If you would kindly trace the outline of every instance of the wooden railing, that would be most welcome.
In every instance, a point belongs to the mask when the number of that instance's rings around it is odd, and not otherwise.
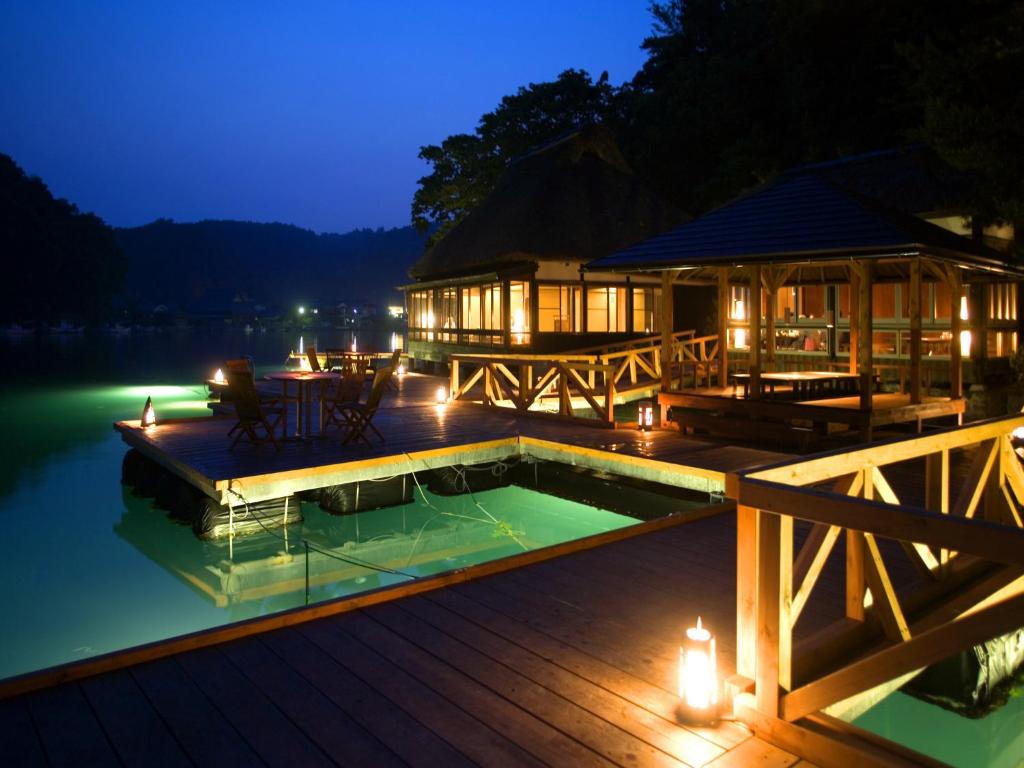
[[[624,351],[635,348],[645,347],[653,345],[660,345],[662,336],[659,334],[623,341],[612,342],[604,344],[571,350],[565,354],[576,355],[592,355],[599,356]],[[673,342],[695,337],[697,331],[693,329],[678,331],[672,333]]]
[[[550,416],[604,426],[614,426],[615,383],[613,366],[595,363],[593,356],[541,356],[519,355],[498,356],[482,355],[451,355],[450,360],[451,369],[450,394],[452,401],[476,401],[488,406],[510,408],[525,414]],[[592,411],[593,417],[577,416],[575,410]]]
[[[454,401],[472,401],[534,413],[556,413],[565,416],[573,411],[565,405],[575,399],[590,406],[602,421],[612,421],[611,410],[615,396],[653,394],[660,389],[662,372],[661,344],[638,345],[635,340],[622,349],[610,351],[608,346],[558,354],[458,354],[450,356],[450,394]],[[718,336],[693,337],[693,330],[676,333],[671,356],[672,381],[682,386],[684,382],[710,385],[717,364]]]
[[[790,734],[795,721],[851,714],[931,664],[1024,625],[1024,471],[1012,445],[1012,431],[1024,427],[1024,416],[1014,416],[845,452],[836,452],[742,473],[729,479],[730,495],[737,497],[737,688],[744,690],[744,679],[752,680],[754,694],[738,699],[738,712],[767,735]],[[838,564],[844,573],[840,620],[795,642],[795,629],[812,601],[820,617],[822,599],[815,588],[840,540],[846,549]],[[900,585],[891,568],[893,556],[909,558],[920,578]],[[812,524],[798,551],[794,547],[794,518]],[[967,469],[959,483],[951,466]]]

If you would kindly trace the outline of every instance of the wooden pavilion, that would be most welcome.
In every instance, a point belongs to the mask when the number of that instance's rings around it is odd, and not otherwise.
[[[763,187],[678,228],[590,264],[589,269],[661,276],[663,296],[671,296],[673,285],[717,287],[717,348],[702,372],[711,389],[699,391],[683,387],[686,360],[677,357],[679,343],[671,344],[670,300],[662,304],[662,408],[677,407],[695,425],[708,422],[698,411],[714,412],[718,430],[730,423],[721,416],[741,416],[735,428],[749,431],[750,417],[826,429],[836,423],[859,429],[869,438],[873,426],[963,413],[963,358],[1010,357],[1017,349],[1017,284],[1024,272],[979,239],[970,239],[938,224],[961,223],[962,217],[936,216],[930,221],[881,203],[822,173],[803,170],[787,173]],[[949,394],[938,398],[924,377],[935,378],[937,366],[945,368]],[[899,392],[882,394],[879,390],[880,375],[898,372]]]
[[[582,265],[677,225],[686,217],[633,174],[606,128],[591,125],[513,162],[500,177],[494,189],[469,215],[428,250],[409,272],[416,282],[402,287],[406,294],[410,356],[416,360],[446,363],[452,353],[554,353],[658,334],[661,285],[656,276],[593,271],[583,273]]]

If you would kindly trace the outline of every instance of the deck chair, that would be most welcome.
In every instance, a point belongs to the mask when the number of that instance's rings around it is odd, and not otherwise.
[[[244,369],[230,364],[238,361],[229,361],[227,374],[228,388],[231,393],[238,421],[229,432],[228,436],[237,431],[238,433],[230,446],[232,450],[243,437],[247,437],[254,445],[269,440],[277,451],[280,447],[274,432],[280,423],[286,406],[275,400],[261,400],[255,386],[254,378],[248,369],[247,362]],[[263,435],[258,432],[262,427]],[[272,422],[269,417],[274,417]]]
[[[322,372],[322,368],[319,362],[319,359],[315,347],[306,347],[306,357],[312,372]]]
[[[343,369],[340,380],[328,390],[328,396],[324,401],[324,422],[323,427],[324,431],[333,426],[343,429],[348,428],[348,422],[345,415],[345,408],[359,404],[365,380],[365,374],[362,370]]]
[[[360,440],[371,446],[367,433],[369,429],[384,443],[385,439],[372,423],[374,416],[378,409],[388,382],[393,374],[393,369],[388,366],[380,368],[376,371],[370,393],[365,403],[353,403],[339,404],[337,410],[339,415],[344,421],[348,431],[341,444],[345,445]]]
[[[388,365],[391,369],[393,373],[397,373],[401,354],[401,350],[397,349],[393,351],[390,361]],[[396,376],[392,375],[388,380],[387,386],[389,390],[397,392],[398,390],[398,385],[396,380]]]

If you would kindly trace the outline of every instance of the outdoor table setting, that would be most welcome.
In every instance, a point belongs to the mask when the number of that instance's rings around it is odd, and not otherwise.
[[[339,380],[341,376],[340,372],[326,371],[319,372],[301,371],[277,371],[266,374],[266,379],[281,382],[281,399],[283,403],[295,402],[297,406],[295,439],[310,440],[314,435],[311,422],[314,402],[317,410],[317,434],[321,434],[323,429],[323,399],[325,391],[330,384]],[[288,437],[287,416],[286,409],[282,425],[282,432]],[[289,396],[289,385],[293,382],[297,383],[295,396]]]

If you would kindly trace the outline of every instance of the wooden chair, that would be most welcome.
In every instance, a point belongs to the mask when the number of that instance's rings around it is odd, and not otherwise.
[[[275,400],[261,400],[255,386],[255,382],[247,361],[228,361],[227,379],[238,420],[229,432],[228,436],[237,431],[238,433],[230,447],[234,448],[242,437],[248,437],[251,443],[259,444],[269,439],[276,449],[280,448],[274,431],[281,422],[286,406]],[[264,434],[260,436],[259,428],[263,429]],[[270,416],[276,417],[271,421]]]
[[[397,373],[401,354],[401,350],[397,349],[393,351],[388,367],[390,367],[393,373]],[[389,390],[397,392],[399,390],[395,375],[392,375],[388,380],[387,386]]]
[[[348,432],[341,443],[345,444],[362,441],[371,446],[370,441],[366,434],[367,430],[372,431],[384,443],[385,439],[372,423],[374,416],[378,409],[386,387],[393,373],[393,369],[388,366],[380,368],[376,371],[370,393],[365,403],[354,402],[338,404],[336,413],[343,419]]]
[[[348,369],[342,371],[340,380],[328,390],[328,396],[324,401],[324,423],[323,428],[325,432],[330,427],[346,428],[348,424],[345,415],[345,408],[359,403],[365,381],[364,372]]]
[[[319,362],[319,359],[315,347],[306,347],[306,357],[312,372],[322,372],[322,368]]]

